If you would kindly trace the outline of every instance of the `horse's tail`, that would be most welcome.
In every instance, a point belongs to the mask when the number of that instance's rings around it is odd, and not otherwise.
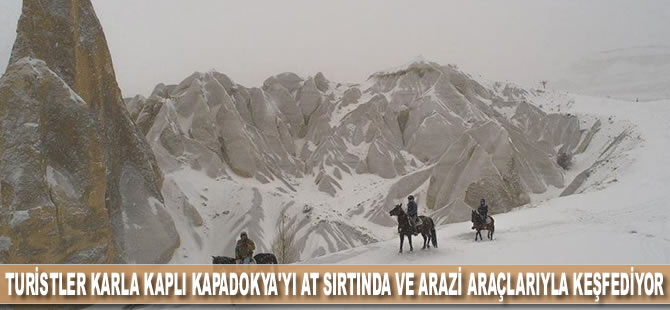
[[[438,247],[437,242],[437,236],[436,232],[435,225],[432,219],[430,219],[431,225],[431,238],[433,246],[436,248]]]

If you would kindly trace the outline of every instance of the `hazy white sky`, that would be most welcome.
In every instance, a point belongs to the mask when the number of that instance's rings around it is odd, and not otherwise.
[[[552,0],[460,1],[328,0],[236,0],[92,0],[110,45],[118,78],[125,97],[140,93],[147,95],[158,82],[177,83],[193,72],[214,69],[227,74],[237,82],[249,86],[259,86],[267,77],[281,72],[290,71],[306,76],[321,71],[331,80],[347,82],[360,82],[376,71],[406,63],[419,55],[442,64],[453,63],[468,72],[496,80],[509,80],[533,86],[540,80],[556,78],[572,62],[582,57],[603,50],[645,45],[670,45],[670,0]],[[0,4],[0,69],[7,63],[15,36],[16,24],[21,8],[21,0],[2,0]]]

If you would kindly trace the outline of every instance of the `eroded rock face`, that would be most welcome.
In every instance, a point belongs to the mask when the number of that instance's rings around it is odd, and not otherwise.
[[[0,81],[0,180],[0,234],[8,239],[11,245],[0,253],[2,263],[110,263],[116,261],[117,249],[113,242],[112,226],[105,204],[106,179],[105,174],[104,139],[98,132],[96,123],[89,115],[89,107],[71,88],[41,61],[25,58],[10,66]]]
[[[37,120],[44,136],[67,129],[67,135],[53,136],[54,142],[66,145],[69,140],[83,139],[82,135],[97,135],[91,150],[87,144],[71,143],[71,152],[85,154],[93,152],[96,157],[73,156],[68,161],[84,161],[67,165],[57,163],[58,154],[44,151],[49,146],[43,142],[34,154],[36,160],[42,162],[42,168],[52,172],[52,203],[59,206],[59,197],[65,197],[74,204],[93,213],[104,207],[107,216],[100,225],[111,229],[111,234],[89,234],[94,239],[112,249],[100,250],[98,246],[77,242],[73,245],[55,242],[48,251],[59,253],[76,252],[72,254],[87,257],[86,262],[112,261],[146,263],[165,262],[170,258],[174,249],[180,242],[171,219],[165,210],[161,193],[162,176],[152,153],[141,132],[136,128],[127,111],[117,84],[105,36],[89,0],[69,0],[47,1],[25,0],[17,31],[17,37],[10,61],[18,65],[3,78],[16,97],[7,98],[17,103],[26,98],[35,98],[25,104],[35,108],[63,104],[77,102],[82,103],[76,117],[67,113],[51,123],[45,121],[56,116],[42,114]],[[54,194],[72,192],[68,183],[87,182],[101,178],[104,188],[97,187],[92,196],[87,187],[80,188],[84,196]],[[26,250],[25,246],[31,243],[31,239],[11,244],[8,262],[25,262],[25,257],[16,254]],[[54,92],[55,96],[36,89],[36,84],[57,85],[59,80],[70,89],[72,94]],[[60,228],[57,235],[64,240],[76,240],[77,231]],[[67,261],[69,256],[54,255],[37,260],[42,263],[61,262]],[[13,212],[19,205],[31,205],[16,196],[10,205],[3,204],[3,208]],[[27,62],[42,71],[41,75],[21,73]],[[22,118],[18,112],[8,111],[2,118],[9,123]],[[8,164],[3,176],[21,173],[15,166]],[[9,144],[2,151],[10,154],[22,146]],[[40,208],[35,205],[28,213],[31,220]],[[10,126],[6,134],[15,134],[21,129]],[[65,119],[69,120],[69,126],[58,127]],[[16,79],[24,79],[24,84],[14,84]],[[76,220],[71,225],[84,225]],[[58,217],[66,216],[59,212]],[[47,169],[53,161],[51,170]]]
[[[189,77],[169,94],[179,106],[187,106],[190,112],[181,116],[193,120],[201,102],[218,102],[212,93],[221,93],[229,111],[227,119],[204,123],[227,128],[219,131],[219,140],[224,141],[222,157],[234,174],[267,182],[278,176],[282,179],[300,178],[304,175],[314,176],[317,189],[333,196],[343,189],[336,185],[343,180],[343,175],[372,174],[387,179],[403,176],[420,167],[432,167],[425,183],[416,185],[425,189],[424,197],[427,210],[446,221],[467,220],[475,195],[486,195],[501,213],[529,202],[528,193],[542,193],[550,186],[565,187],[563,173],[554,160],[557,152],[576,153],[582,143],[583,132],[576,117],[557,114],[547,114],[525,101],[532,94],[524,90],[511,91],[509,87],[488,89],[454,67],[419,61],[399,69],[372,74],[365,87],[358,85],[343,86],[329,82],[321,72],[313,78],[304,79],[292,73],[283,73],[267,79],[261,89],[242,87],[226,77],[223,90],[193,95],[203,85],[209,85],[213,73],[202,73]],[[181,126],[180,132],[196,132],[192,122],[189,128]],[[208,139],[191,134],[192,139],[203,141]],[[501,109],[514,112],[505,116]],[[198,81],[198,87],[186,87]],[[165,139],[160,143],[167,145],[169,141]],[[203,115],[213,115],[212,110]],[[380,223],[388,220],[374,219]]]
[[[528,102],[535,95],[530,91],[503,86],[486,87],[454,67],[421,61],[395,70],[375,73],[364,84],[345,84],[329,82],[323,74],[302,78],[292,73],[284,73],[268,78],[261,88],[248,88],[217,72],[195,73],[176,86],[158,85],[150,98],[131,104],[144,107],[135,120],[144,129],[146,120],[152,120],[147,135],[161,167],[169,178],[200,173],[210,180],[226,180],[245,189],[256,182],[263,184],[264,195],[275,197],[287,206],[303,206],[302,197],[312,196],[322,198],[314,218],[307,212],[292,209],[292,219],[302,230],[297,237],[305,248],[301,256],[306,258],[369,241],[365,228],[340,224],[358,217],[384,227],[395,224],[387,209],[411,193],[418,198],[422,214],[432,216],[437,223],[469,220],[471,209],[477,206],[480,198],[487,199],[493,213],[505,212],[528,203],[532,193],[542,193],[551,187],[565,187],[564,171],[554,162],[558,152],[574,154],[584,150],[588,137],[575,116],[545,113]],[[277,207],[256,205],[246,210],[238,201],[224,202],[242,210],[228,216],[237,227],[257,228],[264,214]],[[341,205],[341,195],[359,195],[363,200],[354,206]],[[198,217],[190,220],[182,235],[197,234]],[[209,211],[200,204],[193,204],[194,210],[204,214]],[[339,235],[347,242],[333,241],[333,235]],[[336,246],[314,247],[321,241]]]

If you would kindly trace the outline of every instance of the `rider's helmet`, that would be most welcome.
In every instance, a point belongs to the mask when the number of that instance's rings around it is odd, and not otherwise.
[[[414,196],[413,195],[409,195],[408,198],[409,201],[413,201],[414,200]]]
[[[248,235],[247,235],[246,231],[242,231],[240,235],[241,240],[242,239],[246,239]]]
[[[482,198],[480,201],[480,204],[483,205],[487,202],[484,201],[486,200]]]

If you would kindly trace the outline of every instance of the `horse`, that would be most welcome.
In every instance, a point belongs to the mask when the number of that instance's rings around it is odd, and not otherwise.
[[[254,256],[254,260],[255,260],[257,264],[278,264],[278,261],[275,255],[271,253],[260,253],[255,255]]]
[[[493,240],[494,230],[495,232],[494,219],[489,215],[490,223],[483,223],[480,215],[476,210],[472,210],[471,220],[473,224],[472,229],[476,231],[475,237],[475,241],[477,241],[478,236],[480,240],[484,240],[481,234],[481,230],[487,230],[488,232],[487,236],[489,240]]]
[[[400,236],[400,248],[399,253],[403,253],[403,248],[404,238],[407,237],[410,245],[410,252],[413,252],[412,238],[411,240],[413,234],[409,220],[409,217],[402,208],[402,204],[398,204],[390,211],[389,215],[398,217],[398,232]],[[433,220],[429,217],[419,215],[416,228],[424,239],[423,249],[430,248],[430,244],[432,241],[433,247],[437,248],[437,237]],[[420,220],[422,224],[418,224]]]
[[[254,255],[253,260],[257,264],[278,264],[277,258],[274,254],[268,253],[261,253]],[[237,264],[237,260],[233,258],[224,256],[212,256],[212,264]]]
[[[235,259],[231,257],[223,256],[212,256],[212,264],[235,264],[237,263]]]

